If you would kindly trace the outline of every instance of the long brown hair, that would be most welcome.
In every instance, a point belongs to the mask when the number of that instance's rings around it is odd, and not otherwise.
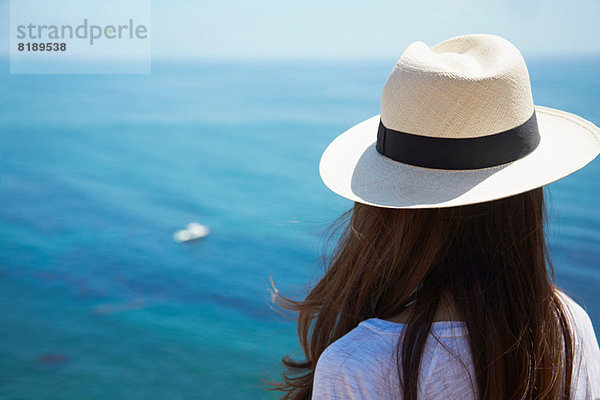
[[[388,319],[410,306],[403,341],[397,340],[397,366],[403,400],[416,400],[419,367],[434,316],[444,294],[452,298],[459,316],[466,324],[475,374],[473,388],[479,399],[569,399],[573,360],[571,338],[566,312],[554,289],[554,274],[546,242],[547,217],[543,189],[539,188],[525,193],[485,203],[447,208],[421,209],[386,209],[358,203],[338,221],[339,233],[332,233],[338,245],[327,258],[325,274],[303,301],[296,301],[280,295],[276,301],[281,307],[298,312],[298,336],[306,359],[297,361],[288,356],[283,357],[283,382],[271,382],[270,390],[281,390],[283,399],[310,399],[315,365],[325,348],[357,326],[363,320],[374,317]]]

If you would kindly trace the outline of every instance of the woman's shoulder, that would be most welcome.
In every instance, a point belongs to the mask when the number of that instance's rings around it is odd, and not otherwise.
[[[321,371],[334,370],[352,373],[353,369],[358,369],[361,374],[365,374],[365,368],[371,368],[375,371],[381,370],[382,366],[389,365],[391,359],[396,356],[396,347],[406,325],[377,318],[371,318],[361,322],[353,329],[346,334],[329,345],[320,356],[316,368]],[[428,340],[424,357],[426,363],[428,356],[439,355],[438,344],[447,349],[452,349],[460,351],[467,345],[468,332],[465,323],[457,321],[439,321],[432,324],[431,335],[436,337]]]
[[[595,334],[590,316],[583,307],[574,300],[574,299],[561,289],[555,288],[556,293],[564,306],[570,325],[574,330],[575,333],[578,337],[578,339],[582,339],[581,335],[586,336],[591,336],[595,339]]]
[[[386,398],[383,392],[383,383],[380,378],[385,365],[391,365],[388,360],[382,361],[386,354],[391,354],[386,347],[391,346],[391,342],[387,341],[387,346],[383,343],[388,338],[380,337],[375,332],[368,329],[361,323],[355,328],[325,348],[320,356],[315,367],[314,375],[312,399],[378,398]]]
[[[600,352],[595,332],[591,319],[586,310],[562,290],[556,288],[555,290],[564,307],[568,323],[571,330],[575,353],[580,353],[585,357],[593,360],[594,364],[598,364],[600,370]]]
[[[372,364],[382,357],[389,350],[389,346],[393,343],[394,337],[393,333],[387,334],[370,328],[369,319],[360,323],[353,329],[326,347],[326,348],[318,359],[317,368],[322,367],[333,368],[337,369],[344,368],[348,370],[355,366],[363,366]]]
[[[396,348],[405,325],[376,318],[372,318],[361,322],[358,326],[328,346],[319,357],[315,370],[313,391],[313,399],[326,398],[330,399],[345,398],[360,392],[359,398],[396,398],[389,393],[397,393],[399,380],[396,367]],[[457,361],[443,355],[450,349],[462,353],[468,352],[468,344],[465,326],[460,322],[445,321],[433,323],[431,332],[436,338],[428,341],[421,365],[421,375],[425,382],[438,365],[447,365],[448,361]]]
[[[365,365],[378,364],[387,361],[406,325],[377,318],[370,318],[361,322],[353,329],[329,345],[322,353],[317,364],[339,367],[350,368],[355,365],[363,369]],[[586,310],[561,289],[556,288],[555,290],[567,313],[567,317],[574,332],[576,341],[587,341],[596,344],[596,337],[591,319]],[[468,336],[466,325],[462,322],[455,321],[439,321],[432,324],[431,332],[435,339],[432,344],[443,342],[447,345],[453,342],[460,347]]]
[[[591,320],[587,312],[576,302],[562,290],[556,288],[556,293],[564,306],[572,336],[573,352],[572,398],[580,399],[598,398],[600,395],[600,350]]]
[[[313,399],[372,398],[395,398],[388,393],[398,393],[397,383],[399,379],[395,367],[396,347],[406,325],[376,318],[372,318],[361,322],[353,329],[327,347],[320,356],[315,367],[313,390]],[[445,387],[453,393],[462,393],[464,398],[471,398],[469,382],[473,372],[468,341],[468,332],[464,323],[453,321],[433,322],[430,338],[427,343],[421,365],[420,378],[422,382],[421,389],[424,395],[428,393],[428,389],[438,390],[439,382],[444,382]],[[573,333],[574,353],[574,386],[575,398],[589,398],[584,394],[598,390],[597,386],[600,381],[600,352],[591,320],[587,312],[564,291],[556,289],[557,294],[564,307]]]

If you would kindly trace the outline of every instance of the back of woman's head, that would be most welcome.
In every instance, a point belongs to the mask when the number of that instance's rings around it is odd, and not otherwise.
[[[340,220],[341,232],[331,235],[338,241],[335,250],[328,256],[326,273],[302,302],[281,297],[277,300],[283,308],[299,311],[298,332],[307,360],[297,362],[286,356],[283,361],[288,369],[283,383],[275,387],[288,393],[285,398],[310,398],[312,379],[317,360],[326,347],[368,318],[389,318],[405,310],[408,314],[402,341],[398,341],[398,371],[404,400],[416,400],[419,365],[436,311],[444,299],[451,299],[459,318],[466,324],[474,369],[473,386],[480,399],[549,399],[568,398],[572,358],[570,335],[564,311],[553,288],[553,272],[548,255],[545,231],[546,223],[543,189],[539,189],[489,202],[456,207],[423,209],[389,209],[355,203],[354,208]]]

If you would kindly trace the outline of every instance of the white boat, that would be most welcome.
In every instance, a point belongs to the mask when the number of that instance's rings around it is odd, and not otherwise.
[[[206,237],[211,232],[208,226],[200,224],[196,222],[191,222],[193,223],[188,224],[186,229],[176,231],[174,234],[174,240],[177,242],[185,242],[200,239]]]

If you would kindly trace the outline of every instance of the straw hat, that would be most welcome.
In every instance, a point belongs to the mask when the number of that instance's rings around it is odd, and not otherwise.
[[[534,106],[527,67],[518,49],[502,37],[485,34],[458,36],[431,47],[421,42],[412,43],[403,53],[385,83],[381,98],[381,113],[354,126],[336,138],[323,153],[319,167],[322,180],[334,192],[353,201],[388,208],[421,208],[448,207],[483,202],[518,194],[556,181],[582,168],[600,154],[600,129],[590,122],[573,114],[545,107]]]

